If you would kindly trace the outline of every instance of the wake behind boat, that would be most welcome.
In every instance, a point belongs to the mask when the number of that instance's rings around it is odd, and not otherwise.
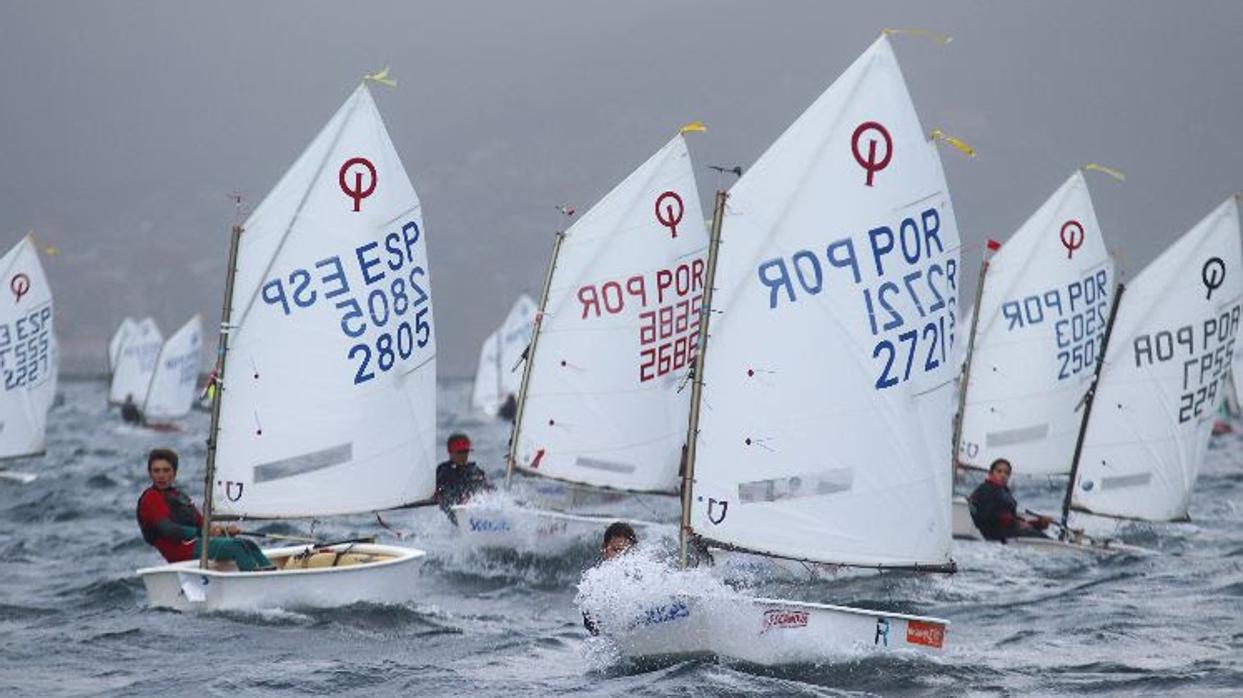
[[[233,227],[208,452],[205,507],[199,540],[206,540],[214,514],[246,519],[317,517],[384,510],[429,501],[434,490],[435,340],[421,207],[365,82],[354,92],[244,224]],[[195,610],[252,606],[329,606],[360,601],[405,601],[418,592],[415,572],[425,553],[393,546],[348,544],[302,556],[303,548],[269,550],[275,570],[239,572],[209,560],[206,545],[198,562],[185,561],[139,570],[153,605]]]

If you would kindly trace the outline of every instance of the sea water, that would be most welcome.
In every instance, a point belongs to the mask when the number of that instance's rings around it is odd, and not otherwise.
[[[103,381],[63,382],[64,402],[50,414],[47,456],[8,463],[6,467],[40,475],[29,485],[0,481],[0,695],[338,694],[369,695],[549,695],[888,694],[1240,693],[1243,686],[1243,433],[1216,437],[1194,495],[1190,524],[1125,524],[1116,531],[1125,540],[1160,553],[1101,558],[982,543],[956,543],[957,575],[824,573],[802,579],[759,574],[726,582],[695,578],[698,589],[842,604],[942,617],[952,621],[945,653],[935,656],[837,656],[818,664],[764,667],[707,659],[644,665],[624,664],[587,635],[575,601],[583,571],[593,563],[596,540],[556,557],[468,550],[436,509],[384,513],[384,529],[372,515],[263,525],[266,531],[340,538],[361,534],[430,551],[416,579],[418,599],[407,607],[360,605],[329,610],[273,609],[246,613],[184,614],[150,608],[135,569],[160,562],[157,554],[142,541],[134,518],[136,498],[147,485],[144,454],[154,446],[171,446],[183,454],[179,483],[200,499],[208,415],[195,412],[172,434],[124,426],[106,403]],[[470,413],[468,381],[444,381],[440,387],[440,432],[467,431],[475,441],[477,461],[500,479],[508,425]],[[1065,480],[1020,480],[1015,489],[1021,506],[1048,511],[1059,506]],[[622,513],[647,520],[671,517],[670,503],[635,500]],[[673,552],[668,538],[648,542],[642,564],[653,570]],[[584,592],[633,602],[624,589],[608,590],[608,575],[597,575]]]

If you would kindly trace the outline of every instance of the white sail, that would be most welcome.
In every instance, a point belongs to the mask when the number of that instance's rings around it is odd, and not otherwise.
[[[676,492],[690,390],[680,390],[695,355],[697,319],[702,293],[707,236],[686,141],[679,134],[611,191],[566,232],[556,260],[529,378],[522,420],[518,425],[517,468],[566,481],[633,491]]]
[[[0,280],[3,299],[0,303],[0,432],[0,459],[39,454],[45,451],[45,432],[47,413],[55,396],[58,357],[54,329],[54,304],[50,287],[38,257],[38,248],[27,235],[0,259]]]
[[[171,336],[164,344],[157,359],[156,366],[146,393],[142,411],[145,419],[149,422],[179,418],[189,413],[195,396],[199,371],[202,363],[202,317],[196,314]]]
[[[1216,412],[1226,392],[1243,302],[1243,269],[1238,208],[1233,197],[1214,210],[1142,271],[1121,296],[1072,491],[1072,508],[1096,514],[1157,521],[1186,519],[1193,487],[1207,448]]]
[[[488,337],[481,348],[479,363],[472,393],[472,406],[490,415],[496,415],[509,396],[519,393],[522,374],[521,360],[532,336],[537,305],[528,295],[523,294],[516,300],[501,326]]]
[[[430,498],[434,490],[436,381],[435,336],[421,205],[365,84],[348,99],[248,219],[241,234],[231,314],[232,329],[223,379],[215,495],[218,511],[238,515],[272,517],[314,516],[380,510]]]
[[[943,566],[951,563],[950,448],[956,368],[953,364],[958,290],[961,284],[959,235],[936,148],[926,140],[891,46],[882,36],[771,146],[733,188],[724,220],[709,333],[690,527],[709,541],[781,557],[872,566]]]
[[[502,403],[501,366],[500,337],[501,329],[497,328],[485,339],[481,346],[477,369],[472,391],[471,402],[472,406],[490,416],[496,416]]]
[[[985,279],[969,377],[958,457],[961,464],[985,469],[996,458],[1010,459],[1016,473],[1024,475],[1069,474],[1083,413],[1078,407],[1091,381],[1099,353],[1115,285],[1114,266],[1103,240],[1084,176],[1078,170],[993,254]],[[961,344],[965,346],[970,326],[964,324]]]
[[[115,371],[121,349],[128,337],[137,327],[137,321],[129,317],[125,317],[120,325],[114,333],[109,343],[108,354],[108,358],[109,362],[108,367],[110,374]]]
[[[121,346],[113,371],[109,393],[109,402],[115,404],[124,403],[128,395],[136,402],[141,402],[147,390],[160,350],[163,345],[163,337],[153,318],[148,317],[137,323]]]

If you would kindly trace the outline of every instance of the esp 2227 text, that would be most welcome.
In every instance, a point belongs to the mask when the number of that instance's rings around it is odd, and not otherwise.
[[[261,300],[288,316],[321,303],[330,303],[340,312],[338,326],[344,336],[355,343],[350,346],[345,357],[352,371],[354,384],[366,383],[412,357],[417,350],[426,347],[433,335],[426,270],[415,263],[420,231],[416,221],[408,221],[397,230],[384,235],[383,242],[371,241],[357,247],[349,254],[330,256],[266,281],[261,288]]]
[[[44,381],[50,374],[51,331],[54,312],[49,304],[34,309],[10,323],[0,323],[0,371],[3,375],[3,383],[5,391],[31,387]]]
[[[762,262],[757,266],[757,279],[767,298],[770,311],[778,312],[794,306],[801,300],[818,295],[832,284],[848,281],[858,290],[871,335],[877,338],[871,351],[875,373],[874,385],[877,391],[893,387],[919,374],[931,372],[947,362],[954,346],[957,293],[957,261],[952,250],[947,252],[940,238],[941,213],[933,206],[901,220],[895,225],[881,225],[866,231],[866,242],[858,246],[851,236],[829,242],[820,252],[806,249]]]

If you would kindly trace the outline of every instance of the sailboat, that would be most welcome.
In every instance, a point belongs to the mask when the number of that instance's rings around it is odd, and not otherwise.
[[[154,319],[147,317],[137,323],[121,344],[113,368],[109,392],[109,404],[116,405],[124,403],[127,397],[132,397],[137,403],[145,395],[155,369],[156,360],[163,345],[163,337]]]
[[[134,319],[130,317],[125,317],[114,333],[109,343],[108,350],[108,370],[110,377],[115,371],[119,358],[121,349],[132,332],[137,328],[138,322]]]
[[[188,414],[194,401],[201,360],[202,338],[202,317],[196,314],[165,341],[157,357],[156,364],[142,404],[142,412],[146,426],[154,428],[171,428],[170,420],[181,418]]]
[[[1214,418],[1228,389],[1243,303],[1243,255],[1237,197],[1231,197],[1213,210],[1142,271],[1128,287],[1118,308],[1099,381],[1085,402],[1086,423],[1077,448],[1062,510],[1063,538],[1073,541],[1077,533],[1073,522],[1098,518],[1160,522],[1189,520],[1190,499],[1210,438]]]
[[[384,510],[429,502],[434,489],[436,381],[436,355],[426,236],[419,201],[365,83],[358,87],[243,225],[234,227],[231,241],[207,463],[204,536],[214,515],[243,519],[322,517]],[[409,600],[420,591],[414,576],[426,553],[420,550],[366,542],[326,546],[293,546],[266,551],[278,570],[241,573],[228,564],[189,561],[140,569],[151,605],[185,610],[285,606],[332,606],[360,602],[395,603]]]
[[[483,342],[472,392],[471,404],[474,408],[490,416],[497,416],[509,399],[515,398],[520,387],[522,373],[517,370],[533,332],[535,314],[537,309],[536,302],[523,293],[514,303],[502,324]]]
[[[0,303],[0,415],[0,461],[39,455],[45,453],[45,433],[48,411],[55,397],[58,373],[58,357],[54,327],[55,309],[50,286],[38,257],[38,248],[28,234],[0,259],[0,280],[3,284],[3,299]],[[2,469],[0,478],[25,483],[36,479],[35,474]]]
[[[555,239],[522,380],[507,467],[507,480],[517,474],[608,492],[676,495],[689,398],[684,381],[696,353],[696,323],[702,298],[707,237],[687,142],[681,131]],[[565,544],[588,536],[595,540],[615,516],[578,515],[538,508],[472,503],[457,507],[461,530],[479,545],[522,548]]]
[[[997,251],[987,254],[981,268],[974,307],[968,318],[966,347],[954,441],[957,467],[984,470],[997,458],[1007,458],[1019,476],[1066,475],[1070,472],[1075,443],[1083,422],[1082,401],[1094,378],[1116,283],[1114,263],[1105,244],[1082,170],[1076,170]],[[982,539],[972,522],[965,498],[954,499],[954,536]]]
[[[688,427],[680,564],[687,566],[692,548],[740,550],[770,557],[880,569],[951,571],[949,450],[953,412],[953,353],[961,244],[938,153],[924,135],[891,46],[883,35],[771,146],[728,193],[719,191],[714,209]],[[770,598],[703,599],[693,590],[671,599],[652,589],[650,610],[630,623],[600,627],[625,657],[713,653],[761,663],[823,660],[825,653],[847,648],[941,650],[949,621],[890,612]],[[580,596],[586,613],[601,616]],[[626,583],[646,585],[646,576]]]

